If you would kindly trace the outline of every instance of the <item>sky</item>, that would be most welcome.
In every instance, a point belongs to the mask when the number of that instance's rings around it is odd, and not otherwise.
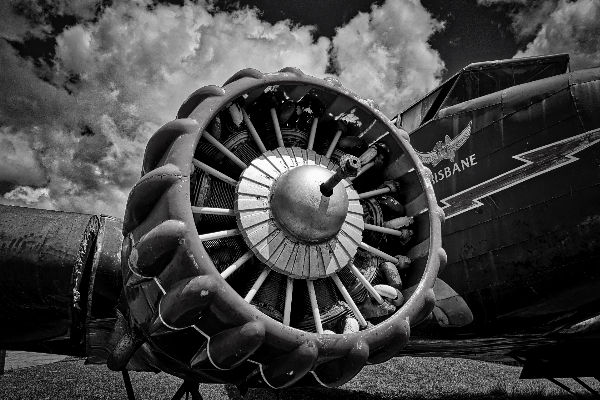
[[[235,71],[250,67],[269,73],[290,65],[318,78],[333,76],[362,97],[374,100],[390,118],[471,62],[569,52],[572,71],[600,65],[600,0],[386,0],[228,1],[79,0],[0,0],[0,204],[123,216],[128,193],[138,179],[145,145],[157,128],[174,118],[181,103],[196,89],[209,84],[222,85]]]

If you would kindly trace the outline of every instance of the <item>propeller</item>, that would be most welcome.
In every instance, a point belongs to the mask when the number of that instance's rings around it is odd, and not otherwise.
[[[121,370],[135,354],[150,366],[189,380],[282,388],[296,384],[335,387],[346,383],[367,364],[384,362],[399,353],[408,340],[411,328],[432,312],[435,299],[432,289],[445,254],[441,248],[442,210],[438,207],[428,175],[409,143],[409,137],[371,105],[333,80],[315,79],[294,68],[288,68],[267,75],[252,69],[240,70],[221,87],[209,85],[194,92],[181,106],[176,119],[159,128],[146,147],[141,177],[130,193],[124,224],[123,268],[129,330],[125,332],[110,367]]]

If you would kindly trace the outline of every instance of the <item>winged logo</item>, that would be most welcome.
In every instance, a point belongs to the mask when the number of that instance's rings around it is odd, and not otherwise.
[[[424,153],[416,152],[421,161],[425,164],[430,164],[434,167],[443,160],[447,159],[454,163],[455,154],[458,149],[464,145],[471,133],[472,121],[470,121],[468,125],[463,129],[459,135],[452,139],[447,134],[445,137],[444,142],[438,141],[431,152]]]

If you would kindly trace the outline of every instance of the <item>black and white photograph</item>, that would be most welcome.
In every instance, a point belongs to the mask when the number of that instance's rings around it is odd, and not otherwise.
[[[454,399],[600,399],[600,157],[600,0],[5,0],[0,3],[0,399],[246,400],[265,399],[447,400]]]

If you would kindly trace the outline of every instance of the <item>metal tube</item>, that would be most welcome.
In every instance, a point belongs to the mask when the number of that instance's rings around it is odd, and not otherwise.
[[[280,147],[285,147],[281,131],[279,124],[278,117],[275,108],[271,108],[270,111],[274,127],[277,140],[279,148]]]
[[[291,325],[290,324],[291,308],[292,303],[293,287],[294,279],[288,276],[287,280],[286,293],[284,309],[283,324],[287,326]]]
[[[375,300],[378,304],[382,304],[383,300],[379,293],[376,291],[370,283],[354,265],[351,261],[348,265],[351,271],[357,278]]]
[[[337,275],[338,274],[332,274],[331,277],[338,289],[349,306],[357,319],[361,327],[367,327],[367,321],[359,310],[357,306],[345,287]]]
[[[313,149],[316,132],[317,127],[319,118],[315,117],[313,120],[310,132],[308,141],[307,150],[311,150]]]
[[[270,268],[266,267],[265,267],[252,287],[244,299],[249,303],[250,303],[266,279],[271,270]]]
[[[343,132],[340,128],[336,132],[334,137],[325,155],[325,157],[330,158]]]
[[[234,154],[221,143],[207,132],[205,130],[203,137],[210,143],[218,149],[233,162],[241,168],[244,169],[248,166]]]
[[[200,161],[196,159],[193,159],[192,162],[196,167],[217,178],[235,187],[238,182],[228,176]]]
[[[199,237],[201,241],[211,240],[234,236],[240,234],[240,231],[237,229],[230,229],[232,230],[228,230],[213,232],[212,233],[200,234]]]
[[[317,333],[323,334],[323,330],[317,300],[313,282],[310,280],[306,280],[307,284],[312,311],[316,329]]]
[[[244,121],[246,124],[250,133],[254,140],[260,152],[263,153],[267,151],[267,150],[262,141],[255,128],[249,118],[244,108],[241,108],[242,113]]]
[[[225,279],[228,277],[240,267],[254,255],[253,251],[249,250],[220,274]]]
[[[359,199],[363,199],[372,197],[388,193],[391,191],[389,187],[385,187],[385,188],[376,189],[374,190],[358,194],[359,198]]]
[[[359,247],[377,256],[382,258],[395,264],[396,264],[400,263],[398,259],[386,253],[367,244],[363,242],[359,243]]]
[[[128,371],[128,370],[124,369],[122,372],[122,375],[128,398],[128,400],[136,400],[135,394],[130,378]]]
[[[374,166],[375,162],[372,161],[362,166],[360,170],[356,176],[348,178],[349,181],[352,181],[364,173],[372,167]]]
[[[350,155],[344,155],[340,160],[339,167],[334,175],[333,175],[325,182],[320,185],[320,191],[324,196],[329,197],[333,194],[333,190],[342,180],[351,176],[355,176],[360,170],[360,162],[358,158],[354,156]]]
[[[405,238],[410,235],[407,233],[411,231],[405,230],[398,230],[370,224],[365,223],[364,225],[364,229],[365,229],[386,234],[388,234],[401,237],[401,238]]]
[[[215,208],[207,207],[200,207],[192,206],[191,209],[192,209],[192,213],[197,214],[223,215],[231,216],[235,216],[235,211],[232,209]]]

